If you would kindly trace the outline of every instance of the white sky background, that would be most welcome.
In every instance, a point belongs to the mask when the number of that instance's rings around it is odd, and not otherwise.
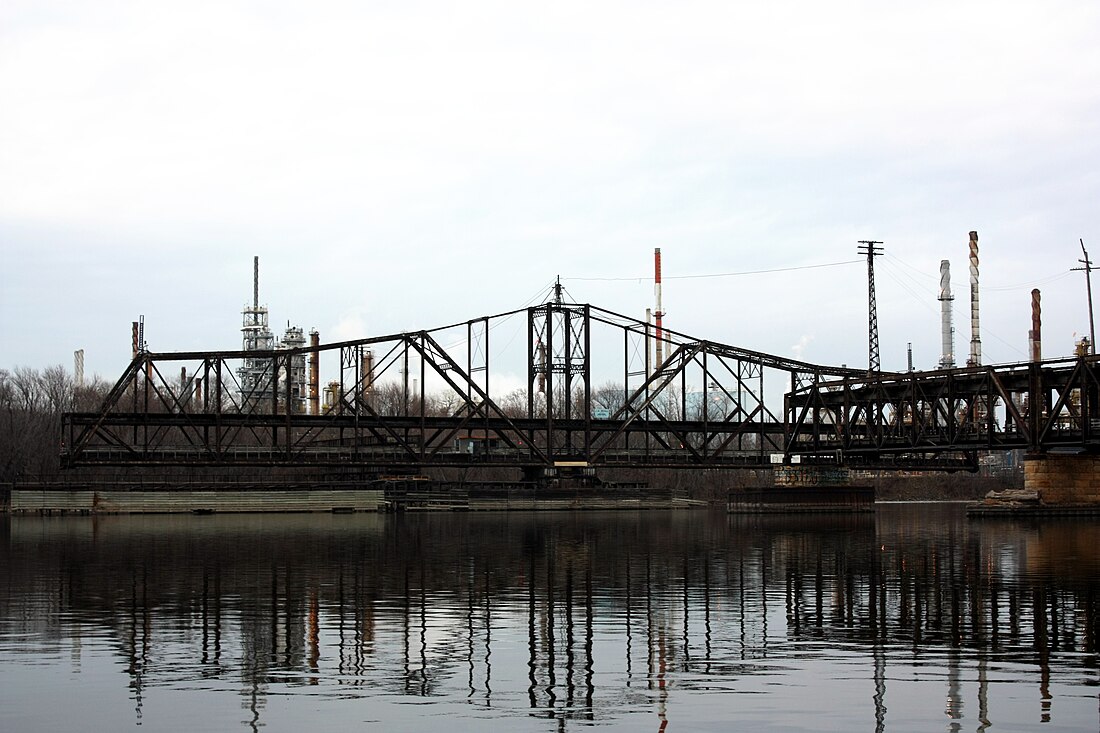
[[[918,368],[932,368],[940,357],[939,260],[952,260],[957,360],[964,363],[969,346],[968,230],[980,232],[984,361],[1025,360],[1032,286],[1043,289],[1045,356],[1064,355],[1088,328],[1084,275],[1076,272],[1080,236],[1099,261],[1100,2],[637,2],[219,2],[4,0],[0,19],[0,367],[70,365],[75,348],[86,349],[86,371],[114,381],[130,358],[130,323],[143,313],[153,351],[240,348],[240,308],[251,299],[252,256],[261,256],[261,296],[278,334],[289,320],[329,341],[438,326],[524,306],[560,275],[573,298],[639,317],[653,304],[652,251],[663,248],[667,325],[696,336],[822,363],[867,364],[866,264],[742,276],[682,279],[678,276],[766,270],[856,260],[857,239],[884,240],[887,254],[875,262],[883,368],[903,370],[910,341]]]

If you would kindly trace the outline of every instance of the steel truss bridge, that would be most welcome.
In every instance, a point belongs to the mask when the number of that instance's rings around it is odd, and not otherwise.
[[[62,461],[64,466],[338,467],[409,473],[435,467],[512,467],[533,478],[619,467],[714,468],[764,468],[780,463],[898,469],[976,469],[980,452],[1015,449],[1086,451],[1098,443],[1100,364],[1096,357],[928,372],[882,373],[813,364],[689,337],[590,305],[558,300],[440,328],[295,349],[138,354],[96,411],[64,415]],[[308,390],[286,378],[304,357],[316,368],[322,358],[334,365],[325,408],[320,410],[316,382]],[[237,370],[244,361],[266,360],[265,377],[243,391]],[[502,395],[494,374],[521,375],[526,370],[526,386]],[[523,330],[526,343],[522,359],[512,347]],[[497,352],[497,343],[510,323],[513,337]]]

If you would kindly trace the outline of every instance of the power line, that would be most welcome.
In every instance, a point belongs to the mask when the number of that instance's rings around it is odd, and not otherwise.
[[[887,261],[897,262],[919,275],[935,280],[939,275],[931,274],[921,269],[892,254],[886,254]]]
[[[863,260],[849,260],[845,261],[808,265],[737,272],[710,273],[673,276],[663,276],[662,280],[692,279],[730,277],[776,273],[832,267],[859,263]],[[652,276],[645,277],[567,277],[563,280],[586,281],[640,281],[653,280]]]
[[[1030,289],[1040,285],[1049,284],[1068,277],[1072,274],[1073,270],[1069,270],[1059,274],[1050,276],[1033,281],[1002,286],[983,286],[983,291],[999,292],[1022,289]]]

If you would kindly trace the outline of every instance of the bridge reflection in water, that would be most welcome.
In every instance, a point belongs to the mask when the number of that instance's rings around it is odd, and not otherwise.
[[[247,725],[275,727],[310,710],[315,724],[335,730],[365,718],[398,726],[412,713],[400,703],[421,700],[457,730],[480,728],[492,720],[552,720],[559,729],[590,721],[674,729],[721,721],[835,729],[950,729],[1024,730],[1046,720],[1083,729],[1097,726],[1098,526],[1085,522],[968,524],[958,508],[881,506],[876,517],[733,517],[701,513],[236,517],[11,518],[0,558],[0,647],[30,654],[3,654],[0,673],[9,682],[5,717],[18,710],[22,673],[52,658],[76,703],[83,678],[104,666],[127,673],[130,703],[113,722],[123,725],[135,714],[156,727],[168,699],[182,706],[192,690],[243,700]],[[188,710],[196,728],[219,727],[213,708]]]

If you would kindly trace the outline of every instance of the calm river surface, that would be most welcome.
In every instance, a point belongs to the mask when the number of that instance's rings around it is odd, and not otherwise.
[[[974,521],[957,505],[885,505],[866,517],[746,517],[695,511],[616,513],[0,517],[0,731],[399,730],[475,730],[830,731],[1096,731],[1100,726],[1100,672],[1097,655],[1100,602],[1100,523],[1094,520]]]

